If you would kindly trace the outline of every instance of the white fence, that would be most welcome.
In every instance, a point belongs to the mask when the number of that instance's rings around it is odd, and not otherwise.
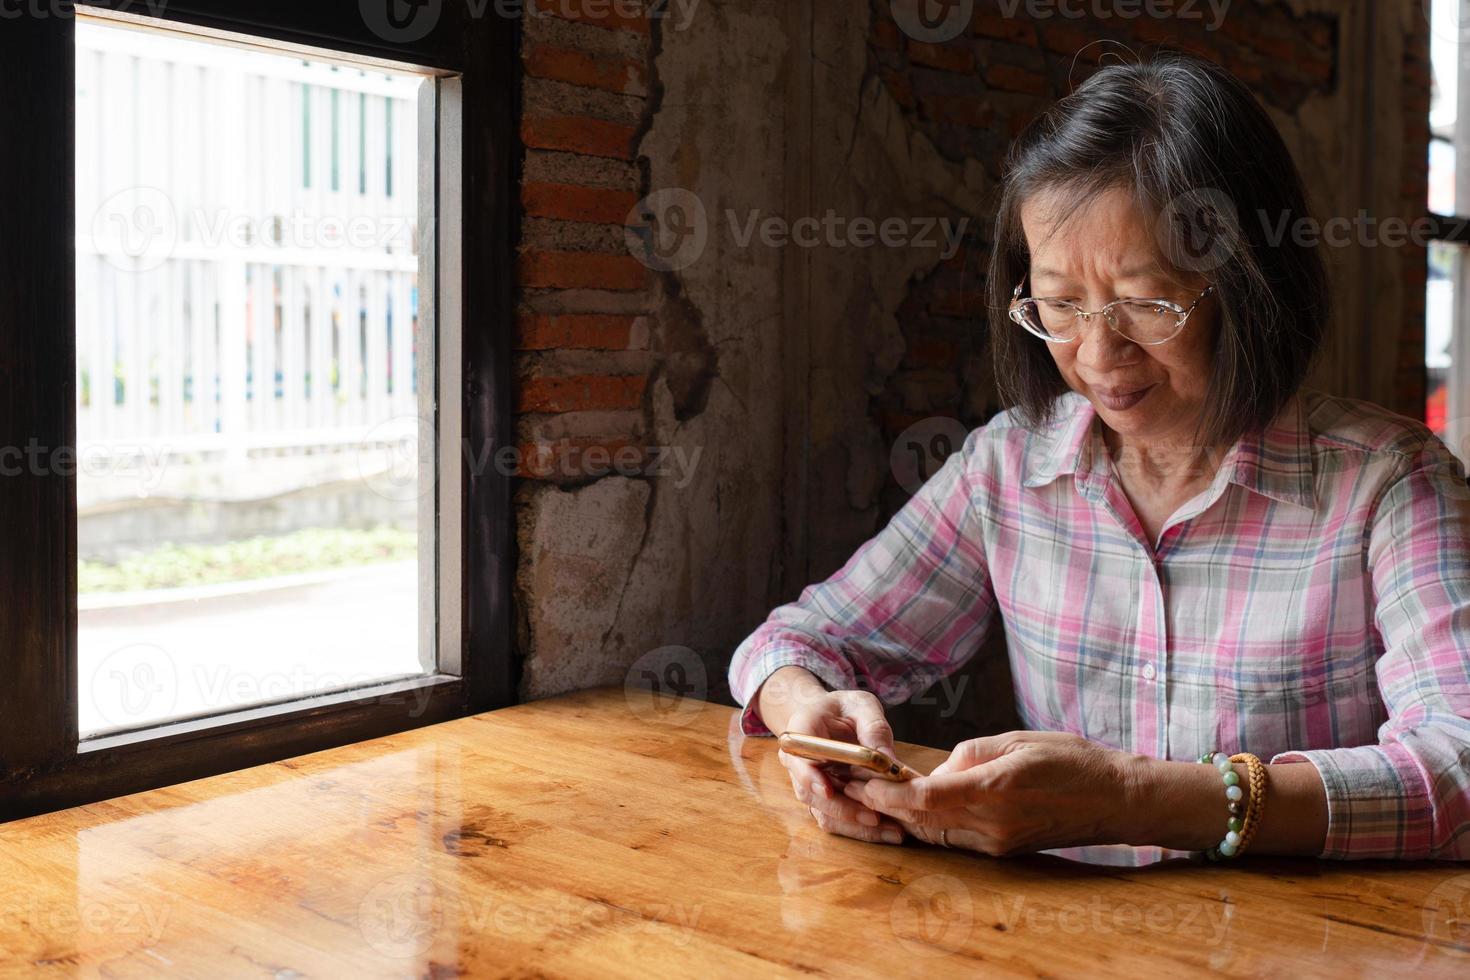
[[[353,443],[375,425],[417,414],[417,78],[384,75],[143,32],[79,23],[77,59],[77,415],[80,452],[136,453],[141,446],[179,456],[210,454],[232,459]]]

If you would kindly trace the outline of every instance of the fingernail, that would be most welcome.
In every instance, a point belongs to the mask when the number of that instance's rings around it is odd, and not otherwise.
[[[869,811],[863,811],[858,816],[859,822],[867,826],[877,826],[879,823],[879,818],[876,813]]]
[[[896,845],[902,843],[902,834],[897,830],[887,829],[882,832],[882,839],[887,843]]]

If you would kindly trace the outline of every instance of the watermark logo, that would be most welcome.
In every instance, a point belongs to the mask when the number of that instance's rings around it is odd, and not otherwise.
[[[899,27],[909,37],[918,41],[932,43],[942,43],[952,40],[964,32],[971,22],[974,10],[974,0],[890,0],[891,14]]]
[[[1425,935],[1436,943],[1437,948],[1452,955],[1470,959],[1470,874],[1460,874],[1442,881],[1431,890],[1423,906],[1423,927]]]
[[[1431,35],[1440,41],[1459,44],[1463,41],[1470,41],[1465,32],[1467,26],[1463,18],[1464,0],[1421,0],[1421,11],[1429,26]]]
[[[76,0],[0,0],[0,21],[18,19],[24,17],[35,19],[71,19],[75,17]],[[165,12],[168,0],[123,0],[113,5],[113,9],[122,12],[136,12],[160,18]]]
[[[360,13],[364,24],[378,38],[391,43],[411,43],[423,39],[437,26],[443,10],[443,0],[359,0]]]
[[[1233,0],[1000,0],[999,9],[1004,17],[1014,19],[1020,13],[1030,20],[1044,20],[1055,17],[1073,20],[1088,18],[1099,21],[1114,19],[1128,20],[1144,17],[1161,20],[1165,19],[1205,21],[1207,11],[1212,18],[1203,25],[1204,31],[1211,32],[1220,29]]]
[[[424,875],[408,872],[385,879],[374,885],[360,903],[358,913],[359,930],[363,937],[374,950],[387,957],[399,959],[420,956],[429,950],[444,921],[444,904],[434,883]]]
[[[415,415],[404,415],[389,419],[370,428],[357,445],[356,455],[359,474],[364,483],[376,494],[390,501],[406,502],[422,498],[433,490],[435,431],[431,421]]]
[[[93,218],[92,237],[98,250],[113,267],[128,272],[145,272],[158,268],[172,255],[178,241],[179,227],[178,216],[170,197],[159,188],[141,186],[127,188],[109,197],[98,209]]]
[[[830,209],[824,214],[789,218],[754,208],[742,213],[730,208],[722,213],[731,243],[742,250],[757,244],[771,249],[800,248],[866,249],[876,247],[937,250],[941,260],[951,260],[961,247],[971,219],[931,216],[849,217]],[[629,252],[645,266],[660,272],[683,270],[699,260],[707,247],[713,224],[700,198],[684,188],[668,188],[649,195],[633,208],[625,222],[625,242]]]
[[[650,269],[660,272],[680,271],[697,262],[707,246],[709,234],[708,216],[703,203],[698,196],[682,188],[667,188],[652,193],[637,203],[630,212],[625,223],[625,240],[630,254]]]
[[[99,660],[88,677],[87,688],[99,727],[122,729],[138,724],[140,720],[170,715],[178,703],[180,683],[176,662],[167,651],[153,644],[139,643],[118,648]]]
[[[1024,895],[996,896],[992,898],[997,921],[1008,930],[1022,929],[1034,937],[1052,934],[1099,937],[1146,934],[1187,937],[1192,945],[1218,948],[1228,935],[1232,906],[1223,902],[1151,902],[1141,904],[1129,901],[1110,902],[1095,894],[1086,900],[1061,903],[1031,904]]]
[[[910,425],[896,439],[890,451],[890,468],[896,482],[911,495],[917,492],[942,466],[951,454],[961,448],[968,434],[964,425],[952,417],[930,417]]]
[[[702,659],[694,650],[683,646],[671,645],[658,648],[639,657],[630,667],[625,677],[625,701],[632,712],[645,720],[657,721],[663,724],[686,725],[695,720],[705,708],[709,690],[708,672]]]
[[[901,947],[916,956],[929,957],[945,956],[956,952],[969,940],[974,928],[975,917],[972,897],[969,889],[963,881],[951,875],[935,874],[919,878],[907,885],[894,900],[890,908],[890,926]]]
[[[1205,188],[1190,191],[1170,201],[1160,213],[1156,230],[1157,241],[1166,257],[1179,269],[1200,273],[1210,273],[1224,266],[1229,260],[1240,237],[1238,209],[1230,196],[1217,189]]]

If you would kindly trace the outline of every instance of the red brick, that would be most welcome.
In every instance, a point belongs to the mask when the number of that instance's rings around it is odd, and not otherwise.
[[[523,143],[530,148],[562,151],[625,160],[633,160],[636,130],[632,127],[600,120],[580,117],[527,117],[522,121],[521,134]]]
[[[647,449],[624,436],[566,438],[542,442],[523,443],[519,445],[520,466],[514,475],[524,478],[579,481],[613,473],[628,476],[640,474],[649,461]]]
[[[626,30],[645,34],[649,33],[649,19],[641,11],[635,16],[625,16],[624,11],[629,7],[625,0],[554,0],[534,0],[534,10],[536,14],[544,16],[548,15],[609,30]]]
[[[1045,77],[1041,74],[1008,64],[995,64],[986,69],[985,78],[987,83],[999,89],[1041,96],[1048,95],[1048,86]]]
[[[914,63],[941,70],[965,74],[973,73],[975,67],[974,51],[964,43],[938,44],[909,40],[907,47],[908,55]]]
[[[904,366],[910,368],[923,368],[943,370],[956,368],[960,359],[957,346],[953,341],[936,338],[917,338],[909,341],[903,361]]]
[[[523,379],[517,391],[516,411],[524,413],[559,413],[577,411],[609,411],[639,407],[648,379],[642,375],[624,376],[584,375],[567,377],[532,377]]]
[[[581,51],[541,44],[530,43],[525,47],[524,62],[527,74],[535,77],[557,80],[580,86],[610,91],[623,94],[642,95],[647,93],[647,72],[644,65],[624,59],[600,59]]]
[[[1036,118],[1040,115],[1043,109],[1040,105],[1029,109],[1022,109],[1012,113],[1008,121],[1008,134],[1013,138],[1017,136]]]
[[[1299,51],[1299,45],[1287,39],[1258,35],[1250,40],[1250,45],[1271,59],[1288,63],[1294,61]]]
[[[984,317],[986,309],[986,296],[979,287],[967,289],[947,288],[938,289],[928,304],[929,311],[935,315],[966,319]]]
[[[976,12],[970,28],[978,35],[1019,43],[1030,44],[1034,42],[1034,33],[1031,23],[1021,18],[1012,18],[985,14]]]
[[[588,252],[529,252],[521,256],[519,267],[520,284],[526,288],[599,289],[618,291],[631,291],[643,288],[648,284],[649,270],[631,256]]]
[[[630,345],[634,316],[570,314],[525,314],[520,317],[514,346],[518,350],[583,349],[626,350]]]
[[[1229,68],[1241,81],[1253,84],[1260,83],[1264,78],[1264,73],[1259,64],[1254,61],[1236,60],[1231,63]]]
[[[535,182],[523,184],[521,192],[522,203],[528,216],[600,224],[623,224],[639,198],[631,191]]]
[[[903,40],[897,24],[890,20],[879,19],[874,21],[872,32],[872,39],[875,46],[885,50],[901,50],[903,46]]]
[[[921,102],[927,114],[934,122],[945,125],[959,125],[977,128],[986,128],[993,124],[994,118],[994,107],[989,101],[980,97],[931,95],[922,97]]]
[[[888,89],[898,103],[911,109],[916,104],[912,84],[909,78],[902,73],[884,70],[881,74]]]
[[[1333,62],[1329,59],[1310,55],[1303,52],[1296,59],[1296,65],[1302,72],[1306,80],[1321,84],[1325,84],[1330,81],[1333,73]]]
[[[1330,51],[1332,47],[1334,34],[1333,25],[1327,21],[1315,17],[1307,22],[1307,37],[1311,44],[1324,51]]]
[[[1044,29],[1042,40],[1044,47],[1050,51],[1071,56],[1080,55],[1081,60],[1096,63],[1102,52],[1108,50],[1108,46],[1096,42],[1100,40],[1098,36],[1066,25],[1050,24]]]

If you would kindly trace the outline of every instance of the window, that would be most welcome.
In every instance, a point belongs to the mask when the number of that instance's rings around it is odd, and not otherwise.
[[[1425,422],[1470,466],[1470,346],[1470,326],[1466,322],[1467,247],[1470,243],[1470,202],[1458,193],[1460,167],[1470,160],[1466,130],[1458,125],[1457,107],[1468,78],[1460,54],[1461,33],[1470,27],[1470,0],[1433,0],[1429,6],[1431,55],[1434,82],[1430,116],[1429,191],[1428,207],[1438,229],[1428,249],[1425,338],[1426,392]]]
[[[244,6],[220,0],[175,0],[164,19],[135,15],[129,3],[78,5],[76,17],[37,15],[6,23],[0,54],[16,78],[73,78],[0,107],[0,135],[25,151],[0,156],[10,227],[0,277],[0,361],[15,369],[0,483],[0,584],[8,601],[0,615],[0,819],[120,794],[504,705],[514,697],[508,630],[508,474],[472,464],[509,440],[506,353],[511,287],[513,23],[486,11],[446,12],[428,36],[404,45],[370,23],[358,2]],[[38,179],[43,173],[73,173],[73,185]],[[467,260],[486,274],[463,278]]]

